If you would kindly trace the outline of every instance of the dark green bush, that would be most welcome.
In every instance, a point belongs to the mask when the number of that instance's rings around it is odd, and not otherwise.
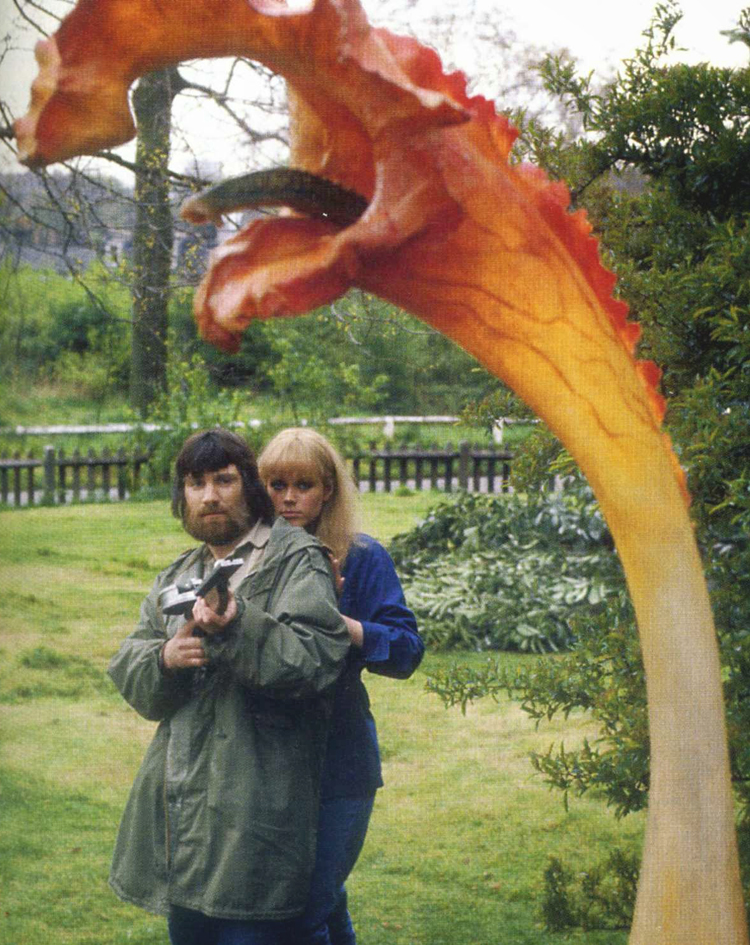
[[[573,621],[577,613],[595,614],[603,610],[607,600],[621,584],[620,570],[606,526],[587,486],[560,493],[494,496],[467,493],[440,503],[416,529],[393,540],[391,552],[403,577],[408,600],[418,616],[427,643],[440,648],[500,649],[540,652],[569,647],[575,637]]]
[[[544,876],[544,890],[541,907],[545,927],[548,931],[561,932],[579,927],[586,931],[626,929],[630,926],[635,903],[638,873],[638,859],[635,854],[616,848],[603,863],[575,873],[556,857],[550,857]]]

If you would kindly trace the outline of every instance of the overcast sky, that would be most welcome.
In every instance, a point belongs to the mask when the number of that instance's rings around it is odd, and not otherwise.
[[[567,48],[579,61],[583,70],[595,69],[605,75],[611,74],[642,42],[642,34],[652,16],[656,0],[559,0],[473,0],[477,5],[500,11],[499,19],[513,31],[521,43],[552,49]],[[719,32],[735,25],[743,6],[742,0],[682,0],[684,16],[676,32],[678,43],[687,49],[676,57],[687,62],[706,61],[719,65],[739,67],[747,64],[749,49],[742,43],[730,43]],[[15,49],[0,63],[0,87],[4,99],[10,99],[15,116],[24,112],[28,102],[28,88],[36,72],[32,51],[36,37],[33,32],[17,32],[17,19],[8,0],[0,0],[0,36],[13,33]],[[444,0],[421,0],[409,15],[410,31],[420,36],[420,20],[431,12],[448,9]],[[392,4],[397,0],[362,0],[372,19],[379,20],[385,3]],[[469,55],[466,62],[457,63],[470,74],[475,64]],[[9,163],[0,159],[0,164],[7,168]]]
[[[520,38],[544,46],[567,47],[587,69],[614,69],[641,44],[642,34],[652,18],[657,0],[518,0],[504,4]],[[739,66],[747,64],[749,49],[742,43],[729,44],[720,31],[734,27],[741,11],[750,0],[683,0],[681,6],[684,14],[676,32],[679,44],[688,47],[687,52],[679,55],[680,60],[689,62],[708,61],[716,65]]]

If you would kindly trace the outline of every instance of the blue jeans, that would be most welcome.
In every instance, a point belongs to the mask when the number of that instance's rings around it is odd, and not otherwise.
[[[280,921],[250,921],[219,919],[207,916],[202,913],[176,906],[171,906],[168,921],[169,934],[172,945],[282,945],[284,938],[283,929],[287,923]]]
[[[323,800],[319,819],[316,858],[308,903],[303,915],[284,925],[291,928],[284,945],[356,945],[356,938],[347,907],[347,898],[344,883],[354,866],[364,844],[375,797],[374,793],[366,796],[334,797]]]

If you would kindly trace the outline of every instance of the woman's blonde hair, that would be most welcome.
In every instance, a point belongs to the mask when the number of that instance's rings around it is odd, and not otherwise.
[[[259,475],[266,488],[274,477],[287,475],[292,472],[298,475],[308,475],[322,482],[325,487],[331,489],[331,495],[325,502],[315,532],[320,541],[331,549],[338,560],[342,564],[358,532],[358,496],[354,482],[346,467],[343,459],[332,444],[321,434],[307,427],[284,429],[271,439],[261,453],[258,460]]]

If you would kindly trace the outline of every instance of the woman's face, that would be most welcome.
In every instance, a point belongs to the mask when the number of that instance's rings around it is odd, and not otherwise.
[[[332,493],[331,487],[325,485],[320,478],[306,471],[287,469],[276,473],[266,483],[266,488],[271,498],[276,514],[282,516],[292,525],[303,527],[309,531],[314,532],[325,503]]]

